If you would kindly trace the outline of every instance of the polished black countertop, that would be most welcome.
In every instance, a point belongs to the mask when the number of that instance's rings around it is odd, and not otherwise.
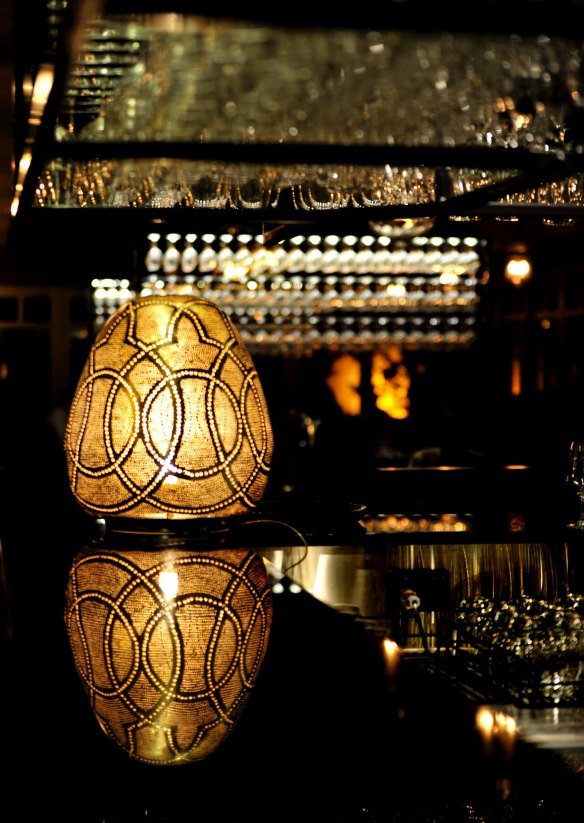
[[[101,733],[74,669],[64,629],[63,598],[67,563],[57,560],[55,543],[41,542],[38,528],[25,538],[21,532],[19,561],[12,564],[12,635],[2,640],[2,697],[5,708],[4,739],[11,756],[5,769],[3,822],[46,816],[73,823],[123,823],[211,819],[227,823],[259,821],[400,821],[489,821],[574,821],[573,810],[584,802],[580,755],[584,742],[584,707],[533,711],[494,701],[487,691],[469,687],[434,649],[402,654],[398,670],[389,676],[382,645],[388,625],[383,618],[325,602],[323,593],[297,584],[292,569],[283,575],[268,557],[271,550],[262,548],[273,583],[274,617],[268,652],[255,688],[241,720],[219,750],[204,761],[174,766],[153,766],[133,761]],[[329,557],[328,572],[334,571],[335,560],[364,558],[362,545],[348,543],[343,546],[307,547],[307,556]],[[480,711],[513,720],[513,726],[489,738],[478,722]]]
[[[74,667],[64,623],[65,588],[71,563],[82,546],[103,539],[103,530],[82,516],[76,505],[47,487],[45,501],[33,516],[13,484],[7,483],[4,498],[8,503],[1,526],[3,631],[0,640],[1,695],[5,713],[3,738],[8,761],[3,773],[2,823],[48,818],[73,823],[185,822],[212,819],[218,823],[317,821],[321,823],[454,823],[458,821],[574,823],[574,808],[583,807],[584,705],[537,707],[516,706],[480,683],[465,680],[455,660],[443,655],[433,639],[427,649],[415,639],[401,655],[398,670],[389,674],[382,641],[392,632],[390,583],[402,577],[425,585],[428,573],[446,569],[456,599],[477,593],[509,596],[523,592],[549,598],[584,589],[581,536],[566,528],[538,528],[541,524],[498,518],[490,529],[483,518],[462,531],[432,530],[443,514],[406,512],[410,530],[376,531],[391,510],[312,499],[265,505],[253,517],[229,524],[230,542],[253,547],[265,561],[272,585],[273,623],[266,658],[243,716],[217,752],[202,761],[169,766],[154,766],[134,761],[101,732]],[[485,710],[495,724],[489,733],[477,720]],[[428,614],[438,613],[444,604],[432,602]]]
[[[388,680],[378,636],[350,615],[337,612],[304,592],[286,588],[274,598],[274,621],[268,656],[254,692],[241,721],[219,751],[205,761],[177,766],[155,767],[133,762],[100,732],[73,670],[56,612],[46,611],[36,631],[20,631],[20,642],[4,655],[3,705],[7,708],[4,738],[11,754],[5,775],[3,820],[33,819],[39,815],[79,823],[118,823],[212,819],[228,823],[275,820],[354,821],[572,821],[573,808],[584,800],[584,783],[566,759],[567,734],[579,734],[580,712],[559,719],[563,740],[546,733],[543,715],[526,725],[518,712],[519,734],[489,742],[477,727],[479,703],[421,655],[403,659],[396,680]]]

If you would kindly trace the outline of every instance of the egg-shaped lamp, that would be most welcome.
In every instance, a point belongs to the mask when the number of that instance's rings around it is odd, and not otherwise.
[[[64,442],[70,485],[79,504],[93,516],[151,519],[221,518],[248,513],[257,506],[266,488],[272,456],[273,436],[266,402],[257,371],[239,333],[224,311],[206,299],[179,295],[139,297],[123,305],[106,322],[93,342],[70,407]]]

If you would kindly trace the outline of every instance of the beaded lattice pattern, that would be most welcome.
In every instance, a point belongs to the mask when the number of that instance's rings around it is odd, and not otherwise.
[[[188,550],[120,551],[87,549],[77,556],[69,573],[65,619],[77,671],[84,683],[100,728],[134,759],[155,764],[170,764],[201,760],[217,749],[237,721],[255,683],[267,648],[272,616],[271,591],[264,563],[254,552],[246,550]]]
[[[175,295],[140,298],[123,305],[106,323],[93,344],[71,405],[65,439],[70,484],[77,501],[93,515],[145,518],[206,518],[241,514],[256,506],[265,491],[272,454],[273,436],[264,394],[252,360],[232,323],[222,310],[205,299]]]

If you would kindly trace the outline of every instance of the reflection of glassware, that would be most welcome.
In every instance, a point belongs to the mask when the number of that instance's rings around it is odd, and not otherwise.
[[[572,528],[584,529],[584,441],[571,441],[569,448],[568,482],[575,487],[577,493],[580,501],[580,511],[578,520],[568,525]]]

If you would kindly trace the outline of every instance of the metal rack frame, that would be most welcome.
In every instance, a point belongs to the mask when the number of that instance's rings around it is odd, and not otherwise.
[[[107,14],[169,14],[168,4],[88,0],[73,0],[62,5],[53,26],[51,43],[38,53],[36,66],[51,65],[55,75],[51,92],[37,122],[24,90],[26,67],[17,67],[15,111],[21,116],[28,112],[28,123],[17,122],[18,163],[25,156],[29,169],[15,181],[19,202],[10,237],[19,244],[32,226],[50,231],[67,220],[70,227],[75,220],[96,225],[114,219],[126,230],[139,226],[145,232],[153,222],[171,220],[174,227],[195,217],[199,225],[217,229],[233,225],[262,227],[266,243],[275,242],[297,230],[298,225],[316,226],[323,231],[344,231],[347,226],[363,228],[371,221],[386,221],[398,217],[435,216],[439,232],[446,223],[450,234],[468,233],[468,224],[450,218],[495,219],[541,219],[577,221],[584,217],[584,206],[575,203],[510,205],[500,200],[510,193],[584,173],[583,134],[568,151],[538,152],[477,147],[422,146],[354,144],[341,145],[265,143],[260,144],[161,142],[55,142],[55,127],[75,51],[87,20]],[[235,163],[259,163],[276,166],[292,163],[370,166],[388,164],[437,168],[435,198],[431,203],[351,208],[306,213],[295,210],[285,196],[277,209],[153,209],[128,210],[100,207],[98,214],[78,216],[76,207],[59,207],[57,219],[34,208],[35,190],[43,164],[52,156],[80,162],[97,156],[114,159],[160,157],[188,160],[217,160]],[[521,32],[573,36],[574,24],[584,19],[584,4],[578,0],[556,4],[523,0],[505,5],[505,15],[500,13],[501,2],[483,0],[468,13],[451,3],[434,10],[414,0],[403,3],[389,2],[382,8],[361,16],[357,25],[352,14],[339,12],[332,21],[328,13],[301,3],[299,8],[280,10],[273,8],[259,14],[251,10],[245,21],[259,20],[280,26],[375,27],[424,32],[443,31],[479,33],[488,25],[491,32],[512,33],[511,21],[519,19]],[[507,177],[462,194],[450,192],[443,170],[463,167],[514,171]],[[173,2],[172,14],[241,20],[241,11],[232,4],[224,4],[219,11],[204,3]],[[23,17],[16,21],[17,29],[29,22]]]

